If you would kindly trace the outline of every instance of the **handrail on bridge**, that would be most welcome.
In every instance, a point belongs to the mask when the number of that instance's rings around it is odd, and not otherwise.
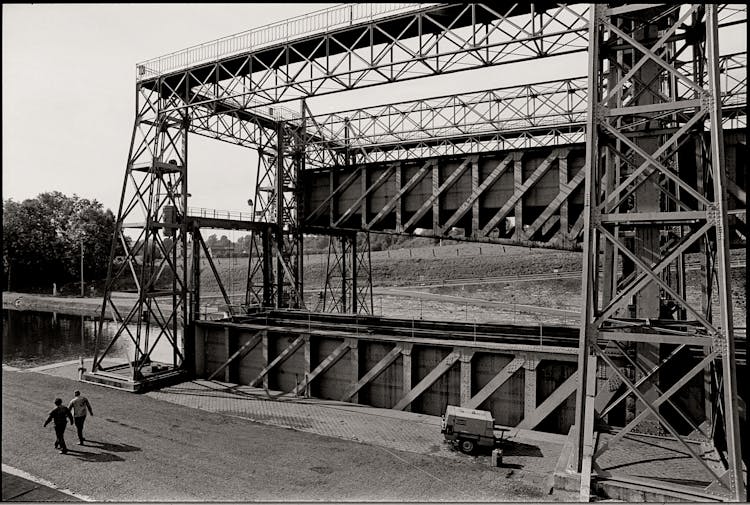
[[[394,3],[388,4],[355,3],[342,4],[287,19],[187,48],[139,63],[136,67],[137,74],[136,78],[137,82],[157,77],[169,72],[187,68],[193,65],[237,54],[251,49],[255,50],[295,38],[318,33],[323,33],[339,28],[401,12],[427,8],[438,3]]]
[[[195,217],[227,220],[248,221],[253,221],[253,213],[245,213],[237,211],[223,210],[211,209],[207,208],[187,207],[187,217]]]

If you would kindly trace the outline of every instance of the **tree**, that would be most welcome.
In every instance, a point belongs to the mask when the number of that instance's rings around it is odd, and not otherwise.
[[[237,255],[248,256],[250,252],[252,245],[252,236],[248,234],[238,238],[236,244],[236,251]]]
[[[15,202],[9,199],[3,202],[3,283],[9,289],[37,284],[41,279],[50,278],[59,267],[59,245],[54,225],[47,217],[38,200],[27,200],[22,203]],[[47,285],[55,281],[51,280]]]
[[[218,241],[214,249],[215,256],[224,257],[228,257],[232,254],[233,244],[226,235],[222,235]]]
[[[77,280],[80,276],[80,264],[81,244],[84,251],[84,278],[89,279],[100,279],[106,276],[115,221],[112,212],[97,201],[80,198],[74,194],[71,198],[57,191],[42,193],[35,198],[18,203],[10,199],[3,201],[3,280],[8,289],[48,288],[53,283],[63,283]]]

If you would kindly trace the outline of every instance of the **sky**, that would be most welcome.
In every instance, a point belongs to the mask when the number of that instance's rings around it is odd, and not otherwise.
[[[2,174],[2,199],[24,200],[42,192],[55,190],[97,200],[117,212],[135,113],[135,63],[204,42],[325,7],[321,4],[228,4],[136,5],[116,4],[96,5],[66,4],[6,5],[2,6],[3,135]],[[245,149],[200,138],[191,144],[190,184],[197,189],[195,206],[206,206],[217,201],[245,211],[250,184],[250,160]],[[216,166],[217,155],[228,160],[220,168],[226,179],[208,176]]]
[[[21,200],[54,190],[100,201],[107,208],[117,211],[135,112],[135,66],[139,62],[215,39],[334,5],[335,4],[254,4],[3,4],[2,9],[2,104],[3,108],[2,199]],[[519,65],[515,72],[492,69],[468,72],[351,92],[323,97],[310,104],[314,113],[352,108],[359,106],[585,75],[585,55]],[[251,195],[258,163],[251,150],[191,135],[189,143],[191,206],[249,212],[246,201]]]

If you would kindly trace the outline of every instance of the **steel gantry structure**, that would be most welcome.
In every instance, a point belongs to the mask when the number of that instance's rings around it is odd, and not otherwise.
[[[191,368],[192,323],[199,318],[201,227],[218,224],[187,212],[188,138],[193,133],[256,150],[258,159],[252,220],[217,223],[253,231],[244,309],[305,308],[303,233],[325,233],[332,239],[323,305],[340,312],[373,312],[368,282],[369,231],[411,233],[424,226],[436,237],[449,236],[459,227],[467,239],[583,249],[585,254],[575,444],[570,470],[581,476],[582,495],[589,493],[591,476],[610,476],[596,459],[630,432],[667,430],[710,475],[709,491],[739,499],[744,488],[740,469],[727,250],[730,233],[745,241],[745,169],[725,166],[723,129],[738,131],[733,149],[745,141],[747,52],[719,53],[718,36],[723,30],[747,23],[743,6],[691,4],[668,6],[559,4],[495,6],[488,4],[354,4],[337,6],[143,62],[136,67],[136,114],[102,309],[119,325],[111,342],[97,347],[93,372],[106,374],[119,339],[129,339],[135,348],[126,361],[132,382],[161,371],[150,359],[158,342],[167,340],[174,353],[166,371]],[[589,76],[501,87],[334,112],[313,113],[315,96],[586,51],[589,55]],[[727,440],[719,455],[728,462],[719,472],[691,449],[682,427],[673,427],[676,415],[708,442]],[[701,306],[686,298],[685,255],[698,251],[705,257]],[[686,409],[671,399],[700,376],[709,378],[705,409]],[[131,307],[123,313],[112,293],[128,285],[134,289]],[[693,357],[703,352],[689,371],[670,368],[679,352]],[[624,426],[606,441],[595,433],[604,426]],[[617,377],[615,387],[602,388],[603,376]]]

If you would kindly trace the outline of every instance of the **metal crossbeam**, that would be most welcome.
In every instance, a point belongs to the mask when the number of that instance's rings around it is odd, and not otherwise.
[[[349,345],[348,342],[343,342],[332,351],[315,369],[305,376],[303,380],[294,390],[294,394],[296,395],[302,392],[316,378],[327,370],[343,357],[349,349]]]
[[[409,180],[408,182],[401,187],[396,195],[394,195],[375,217],[366,224],[366,229],[370,229],[386,215],[387,215],[400,200],[404,194],[411,190],[414,186],[424,178],[428,172],[429,168],[434,164],[434,160],[427,160],[424,164]]]
[[[388,368],[401,354],[403,347],[401,344],[396,344],[388,353],[350,388],[345,392],[340,401],[348,401],[364,387],[376,378]]]
[[[272,361],[262,369],[259,373],[250,383],[251,386],[255,386],[275,367],[287,359],[305,343],[305,336],[300,335],[290,344]]]
[[[468,401],[465,407],[475,409],[477,408],[485,401],[498,389],[504,384],[522,367],[525,362],[525,357],[514,357],[510,362],[478,392]]]
[[[534,407],[530,415],[525,415],[523,419],[517,427],[523,429],[534,429],[540,423],[573,394],[578,386],[578,379],[577,372],[574,372],[559,386],[539,405]]]
[[[560,154],[559,150],[554,149],[547,157],[537,169],[521,184],[515,187],[513,194],[494,215],[482,229],[480,233],[485,236],[489,234],[492,229],[496,227],[499,222],[507,216],[510,211],[523,196],[550,168],[553,162],[559,158]]]
[[[460,358],[460,351],[455,350],[450,353],[429,373],[400,400],[396,404],[393,408],[395,410],[403,410],[425,391],[457,362]]]
[[[233,354],[209,376],[207,380],[211,380],[232,363],[236,360],[240,360],[250,352],[257,344],[261,342],[263,332],[258,332]]]

